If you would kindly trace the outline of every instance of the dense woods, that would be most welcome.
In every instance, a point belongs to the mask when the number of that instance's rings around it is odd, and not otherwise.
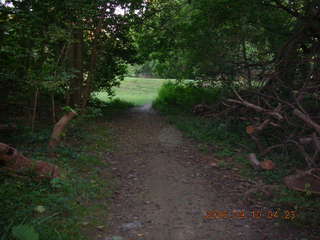
[[[55,113],[61,106],[69,106],[75,108],[85,108],[92,92],[103,89],[110,92],[111,87],[118,84],[126,69],[125,64],[136,62],[135,49],[130,32],[133,26],[141,23],[146,6],[143,1],[70,1],[66,2],[44,1],[7,1],[1,4],[1,83],[1,99],[2,111],[7,111],[9,104],[13,111],[23,111],[34,116],[44,100],[50,102],[46,107],[45,112],[55,118]]]
[[[157,68],[160,74],[180,79],[186,78],[195,79],[198,85],[207,86],[216,86],[220,84],[230,89],[231,93],[223,103],[218,103],[216,111],[216,116],[227,118],[231,117],[241,120],[245,120],[249,128],[248,132],[256,143],[260,153],[264,155],[276,148],[298,148],[309,167],[319,166],[319,150],[318,146],[319,122],[319,115],[317,110],[319,106],[319,31],[318,26],[320,10],[319,1],[209,1],[171,1],[161,2],[158,7],[160,12],[144,24],[142,34],[138,35],[138,42],[141,47],[139,53],[158,63]],[[313,147],[304,148],[311,143]],[[267,143],[261,143],[267,139]]]

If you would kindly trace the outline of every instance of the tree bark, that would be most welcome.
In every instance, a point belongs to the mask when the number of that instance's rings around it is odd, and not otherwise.
[[[50,178],[48,179],[56,178],[60,176],[59,169],[56,165],[41,161],[34,161],[29,159],[25,157],[15,149],[4,143],[0,143],[0,169],[3,169],[7,171],[12,171],[16,173],[21,174],[30,172],[35,174],[38,178]]]

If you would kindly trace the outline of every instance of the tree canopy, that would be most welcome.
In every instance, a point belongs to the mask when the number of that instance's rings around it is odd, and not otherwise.
[[[6,99],[28,93],[39,91],[44,94],[58,95],[66,99],[66,104],[81,107],[85,106],[92,92],[101,89],[110,91],[111,87],[118,84],[125,71],[125,64],[136,62],[136,51],[130,32],[133,26],[142,22],[148,4],[142,0],[138,1],[117,0],[111,1],[84,1],[80,0],[62,1],[39,0],[19,1],[12,0],[1,4],[0,20],[1,24],[0,38],[1,42],[0,55],[0,77],[2,83],[0,89],[1,98]]]
[[[159,61],[158,70],[165,75],[176,78],[184,78],[215,79],[219,76],[230,80],[240,75],[250,80],[254,70],[266,71],[270,64],[280,57],[282,48],[291,36],[295,34],[303,23],[312,20],[311,10],[307,10],[317,1],[272,1],[250,0],[229,1],[219,0],[215,1],[205,0],[194,1],[178,0],[176,1],[163,1],[155,4],[160,12],[149,19],[137,37],[142,55],[150,59]]]

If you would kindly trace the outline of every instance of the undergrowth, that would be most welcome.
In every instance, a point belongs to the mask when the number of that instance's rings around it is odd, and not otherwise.
[[[105,115],[118,113],[132,105],[118,101],[107,104],[94,100],[90,104],[89,112],[70,123],[63,139],[63,143],[55,152],[55,158],[48,157],[47,144],[51,131],[51,127],[38,129],[33,133],[25,129],[14,135],[0,135],[3,141],[15,147],[27,157],[56,164],[62,172],[62,176],[56,179],[39,181],[31,176],[14,176],[1,171],[0,180],[0,240],[35,240],[39,239],[54,240],[76,240],[87,239],[87,232],[94,229],[107,227],[103,221],[108,213],[108,204],[114,187],[114,183],[110,176],[106,175],[110,167],[106,160],[106,154],[113,150],[111,129],[105,124]]]
[[[154,107],[163,112],[173,112],[177,110],[187,112],[196,104],[202,103],[205,104],[211,104],[217,101],[226,93],[227,89],[213,88],[201,88],[196,86],[191,83],[187,83],[183,84],[177,82],[173,82],[169,81],[169,82],[163,84],[163,85],[159,91],[158,96],[153,103]]]
[[[296,211],[298,216],[293,223],[304,226],[318,226],[320,219],[320,198],[310,192],[305,193],[289,190],[283,183],[283,177],[296,173],[296,169],[301,169],[305,168],[305,163],[299,155],[283,151],[279,151],[268,155],[268,159],[270,159],[276,164],[276,168],[270,171],[266,171],[256,170],[252,167],[247,158],[248,153],[257,151],[256,147],[245,131],[246,127],[245,123],[236,120],[231,115],[224,119],[209,119],[200,117],[193,115],[191,110],[194,105],[202,103],[213,104],[228,96],[229,91],[221,88],[214,89],[206,88],[198,88],[191,85],[181,85],[169,83],[163,85],[159,92],[159,94],[153,105],[156,109],[167,116],[169,122],[173,124],[187,136],[195,140],[201,150],[222,159],[231,159],[231,161],[221,160],[219,167],[228,168],[236,168],[240,170],[240,174],[255,181],[262,180],[265,184],[278,185],[280,190],[275,196],[273,200],[272,205],[285,209],[291,209]]]

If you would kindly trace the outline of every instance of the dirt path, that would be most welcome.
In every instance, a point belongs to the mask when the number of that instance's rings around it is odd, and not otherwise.
[[[191,141],[183,137],[181,133],[168,123],[160,116],[151,110],[149,106],[133,109],[126,117],[114,121],[112,125],[116,130],[119,148],[110,159],[114,173],[119,177],[119,189],[113,201],[110,216],[106,223],[109,229],[108,234],[99,240],[218,240],[260,240],[308,239],[305,234],[297,230],[288,229],[275,221],[266,218],[258,219],[247,217],[243,220],[239,217],[212,219],[205,219],[206,212],[212,210],[227,211],[230,216],[233,211],[245,209],[247,216],[255,206],[248,206],[242,200],[246,186],[245,181],[236,180],[238,175],[231,170],[225,170],[210,167],[208,163],[213,156],[206,156],[196,150]]]

